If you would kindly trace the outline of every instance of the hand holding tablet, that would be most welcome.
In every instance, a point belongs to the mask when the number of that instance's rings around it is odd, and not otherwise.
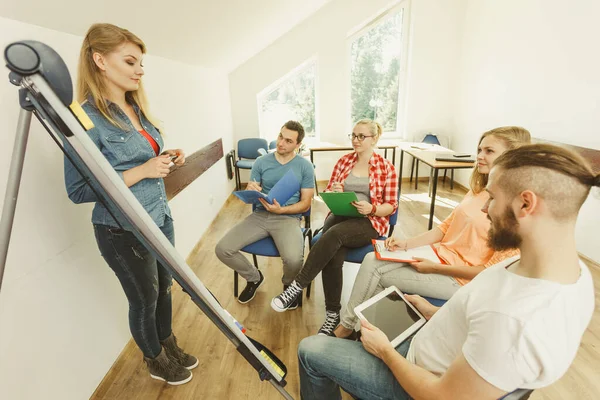
[[[361,320],[365,320],[376,327],[383,332],[391,343],[393,347],[396,347],[416,332],[425,324],[427,319],[412,305],[396,287],[391,286],[365,302],[357,306],[354,310],[356,314]]]

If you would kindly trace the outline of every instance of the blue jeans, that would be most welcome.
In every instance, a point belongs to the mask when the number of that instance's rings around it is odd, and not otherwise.
[[[350,394],[355,398],[362,399],[396,399],[403,400],[411,398],[403,389],[385,363],[365,350],[362,343],[326,336],[312,336],[301,340],[298,351],[301,398],[305,400],[328,400],[341,399],[340,387]],[[408,351],[411,339],[408,339],[395,349],[405,358]]]
[[[129,320],[130,330],[134,340],[143,353],[145,357],[154,358],[162,351],[160,341],[167,338],[171,335],[172,321],[172,304],[171,295],[172,277],[170,273],[163,265],[159,263],[133,233],[109,226],[95,224],[94,229],[97,243],[102,255],[119,280],[129,303]],[[160,229],[172,244],[174,244],[174,231],[172,218],[166,217],[164,224]]]

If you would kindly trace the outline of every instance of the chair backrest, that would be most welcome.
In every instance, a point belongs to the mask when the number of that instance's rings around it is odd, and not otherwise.
[[[267,152],[268,145],[266,139],[260,138],[248,138],[239,140],[237,146],[237,151],[239,159],[256,159],[261,155],[258,150],[263,149]]]
[[[428,133],[424,138],[423,137],[422,143],[432,144],[441,145],[440,141],[439,140],[435,134]]]
[[[397,225],[398,216],[400,205],[400,191],[398,194],[398,206],[392,215],[390,215],[389,223],[390,225],[388,237],[391,237],[393,233],[396,223]]]
[[[269,143],[269,149],[275,149],[277,146],[277,140],[274,140]]]
[[[390,225],[388,237],[391,237],[393,233],[396,223],[397,225],[399,207],[398,206],[392,215],[390,215],[389,221]]]

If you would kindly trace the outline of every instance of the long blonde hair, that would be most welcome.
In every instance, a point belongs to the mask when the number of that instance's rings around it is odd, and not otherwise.
[[[129,42],[140,47],[142,53],[146,54],[146,45],[139,37],[127,30],[108,23],[97,23],[90,27],[85,37],[81,48],[78,67],[77,90],[77,100],[82,103],[91,97],[101,114],[115,126],[124,128],[123,123],[119,122],[108,108],[107,97],[107,87],[100,70],[93,59],[94,51],[103,55],[111,53],[124,43]],[[158,127],[157,121],[148,113],[148,102],[141,79],[137,90],[126,93],[128,100],[135,103],[148,120],[156,127]]]
[[[484,137],[492,136],[503,141],[507,147],[507,150],[514,149],[523,145],[530,144],[531,140],[530,132],[524,128],[516,126],[507,126],[493,129],[482,134],[478,144],[478,150]],[[474,194],[478,194],[484,190],[488,181],[488,174],[483,174],[478,171],[477,165],[475,165],[470,178],[470,187]]]

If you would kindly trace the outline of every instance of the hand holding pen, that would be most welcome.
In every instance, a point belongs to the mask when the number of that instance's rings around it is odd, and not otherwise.
[[[262,191],[262,187],[261,187],[259,182],[258,182],[254,179],[252,179],[247,185],[246,190],[253,190],[261,192]]]

